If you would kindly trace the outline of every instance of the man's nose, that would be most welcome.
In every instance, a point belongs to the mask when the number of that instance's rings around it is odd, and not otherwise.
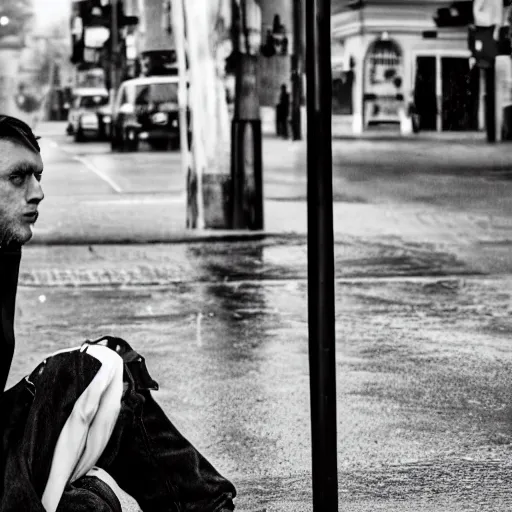
[[[44,195],[40,181],[39,182],[33,174],[30,178],[28,187],[27,192],[27,202],[34,203],[32,202],[38,203],[42,201],[44,197]]]

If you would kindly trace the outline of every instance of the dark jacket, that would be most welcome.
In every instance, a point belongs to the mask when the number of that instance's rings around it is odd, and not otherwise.
[[[12,360],[14,351],[14,325],[15,303],[21,257],[21,247],[17,246],[11,246],[4,248],[0,247],[0,394],[4,391]]]

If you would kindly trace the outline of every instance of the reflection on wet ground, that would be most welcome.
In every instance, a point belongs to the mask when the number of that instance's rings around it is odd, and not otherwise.
[[[446,275],[474,273],[467,265],[451,252],[441,250],[432,244],[405,243],[401,240],[389,238],[381,240],[365,241],[349,236],[343,243],[335,243],[335,268],[337,277],[350,276],[355,277],[370,276],[375,277],[411,275]],[[270,243],[254,247],[241,245],[230,248],[232,252],[226,253],[226,247],[219,247],[218,252],[212,247],[191,246],[188,250],[189,256],[201,262],[200,267],[210,279],[227,280],[236,280],[247,279],[251,280],[272,279],[307,278],[307,246],[294,240]]]
[[[109,288],[22,287],[19,295],[17,356],[11,380],[22,378],[48,352],[111,332],[126,338],[147,356],[149,369],[162,387],[156,396],[178,426],[226,475],[232,476],[240,491],[240,510],[309,510],[310,492],[310,445],[307,286],[298,265],[286,280],[276,268],[304,253],[297,247],[266,247],[231,252],[229,271],[225,253],[218,255],[214,246],[205,254],[196,248],[187,252],[190,264],[212,279],[195,282],[185,279],[170,285]],[[346,279],[336,286],[340,502],[354,510],[458,510],[459,502],[471,511],[492,504],[488,510],[507,510],[512,472],[510,457],[512,442],[510,390],[512,355],[509,339],[512,328],[512,278],[475,276],[419,277],[412,275],[402,279],[374,277]],[[254,278],[255,269],[266,269],[265,278]]]
[[[20,284],[27,286],[56,286],[157,285],[202,282],[230,282],[245,281],[249,282],[307,280],[307,248],[304,238],[281,238],[262,242],[245,242],[213,245],[203,244],[173,245],[171,250],[167,245],[143,246],[95,246],[90,248],[70,247],[48,254],[45,247],[32,247],[23,261],[20,276]],[[512,269],[512,259],[502,257],[502,247],[494,248],[471,246],[463,249],[446,244],[407,242],[398,238],[391,236],[366,240],[350,236],[335,244],[335,269],[337,278],[342,278],[467,275],[485,273],[487,266],[494,262],[501,266],[501,270]],[[485,258],[475,258],[476,254],[485,254]]]

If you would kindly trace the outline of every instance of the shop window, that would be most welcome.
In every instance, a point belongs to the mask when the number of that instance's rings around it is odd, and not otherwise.
[[[337,73],[333,73],[332,90],[332,113],[338,115],[352,115],[353,113],[352,95],[353,87],[353,80],[354,74],[352,70],[348,71],[344,71]]]
[[[364,100],[365,124],[390,123],[398,123],[400,119],[400,110],[403,106],[405,93],[403,89],[403,55],[400,47],[395,41],[388,39],[376,40],[370,47],[365,60]]]
[[[367,68],[369,72],[369,84],[374,86],[391,83],[401,85],[402,61],[402,57],[400,49],[396,43],[392,41],[376,41],[368,54]]]

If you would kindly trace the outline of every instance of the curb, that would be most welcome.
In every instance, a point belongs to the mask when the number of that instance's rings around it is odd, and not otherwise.
[[[37,246],[44,246],[73,245],[77,246],[90,245],[129,245],[162,244],[213,243],[248,241],[257,241],[272,238],[286,239],[299,237],[306,238],[305,233],[286,232],[254,231],[229,231],[205,230],[195,231],[191,230],[159,235],[141,236],[140,233],[134,233],[134,236],[98,235],[84,236],[62,235],[58,233],[35,234],[33,239],[26,245]]]

